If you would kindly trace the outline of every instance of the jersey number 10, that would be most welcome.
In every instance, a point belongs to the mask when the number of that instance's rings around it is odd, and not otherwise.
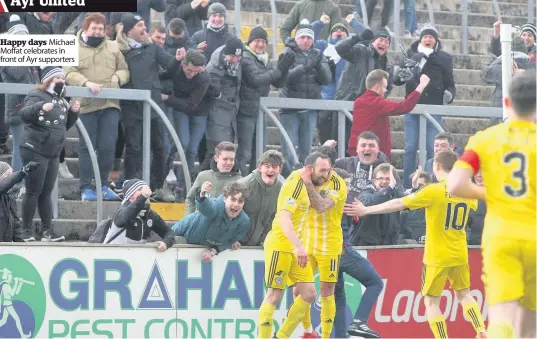
[[[468,207],[466,203],[456,203],[454,207],[452,203],[448,203],[446,214],[445,228],[446,232],[450,227],[456,230],[460,230],[464,228],[466,224],[467,220],[467,215]],[[461,224],[457,223],[459,212],[463,213],[462,214]]]

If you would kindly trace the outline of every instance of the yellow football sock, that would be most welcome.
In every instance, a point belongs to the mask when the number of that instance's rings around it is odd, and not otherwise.
[[[442,315],[428,320],[430,327],[433,333],[435,338],[448,338],[447,332],[447,328],[445,320],[443,316]]]
[[[513,326],[510,325],[505,323],[489,323],[488,330],[488,337],[491,338],[514,338],[514,330]]]
[[[311,329],[312,325],[311,318],[311,307],[309,307],[307,308],[302,321],[303,328],[306,330],[307,329]]]
[[[486,330],[486,328],[478,305],[475,301],[473,302],[462,305],[465,313],[467,317],[476,331],[476,333]]]
[[[273,315],[275,310],[275,306],[267,302],[263,302],[260,307],[259,311],[258,320],[258,337],[263,339],[268,338],[272,338],[273,319]]]
[[[321,308],[322,338],[330,338],[334,323],[334,320],[336,312],[336,306],[335,299],[334,295],[326,297],[321,297]]]
[[[289,310],[287,317],[280,328],[276,335],[277,338],[286,338],[290,337],[298,325],[301,320],[303,320],[306,311],[311,305],[299,296],[298,296]]]

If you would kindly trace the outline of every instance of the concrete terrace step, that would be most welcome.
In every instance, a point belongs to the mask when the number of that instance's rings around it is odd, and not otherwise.
[[[468,16],[468,26],[491,27],[497,18],[493,13],[491,2],[491,10],[488,14],[480,13],[470,13]],[[436,24],[447,25],[460,26],[462,21],[462,16],[460,12],[442,11],[435,11],[434,15]],[[250,0],[242,4],[241,11],[262,12],[271,13],[269,1],[263,0]],[[289,13],[296,2],[291,1],[280,0],[276,2],[276,9],[277,13]],[[522,25],[527,22],[527,17],[509,16],[504,14],[503,18],[504,22],[508,22],[514,25]],[[417,22],[423,23],[429,21],[429,15],[427,10],[417,9],[416,12]],[[347,4],[341,4],[340,7],[342,16],[346,16],[355,10],[355,5]],[[380,7],[377,6],[373,14],[373,18],[380,16]],[[401,18],[404,18],[404,6],[401,6]],[[234,9],[233,4],[228,9]]]

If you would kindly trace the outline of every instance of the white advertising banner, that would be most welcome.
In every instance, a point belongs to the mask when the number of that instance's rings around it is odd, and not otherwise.
[[[36,246],[0,246],[0,338],[24,338],[28,337],[53,338],[255,338],[257,334],[257,322],[258,310],[265,294],[263,252],[259,249],[243,249],[221,253],[210,263],[203,263],[201,259],[203,248],[174,248],[162,253],[148,247],[58,246]],[[363,290],[355,280],[346,275],[347,316],[357,309]],[[275,331],[281,324],[292,301],[292,294],[288,290],[275,314]],[[317,302],[312,307],[312,320],[314,328],[319,328],[320,306]],[[366,257],[365,251],[359,253]],[[300,335],[301,327],[296,334]]]

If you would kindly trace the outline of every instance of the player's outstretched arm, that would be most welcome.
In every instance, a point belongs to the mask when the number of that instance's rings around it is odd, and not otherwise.
[[[447,185],[447,189],[450,194],[457,196],[461,198],[474,199],[485,200],[485,193],[484,188],[479,186],[472,182],[472,178],[474,175],[474,170],[468,166],[460,160],[455,164],[455,166],[450,172],[448,176]]]
[[[380,214],[385,214],[403,210],[407,207],[405,205],[401,199],[394,199],[378,205],[366,207],[360,201],[356,201],[351,204],[346,204],[344,208],[344,214],[351,216],[362,216]]]

